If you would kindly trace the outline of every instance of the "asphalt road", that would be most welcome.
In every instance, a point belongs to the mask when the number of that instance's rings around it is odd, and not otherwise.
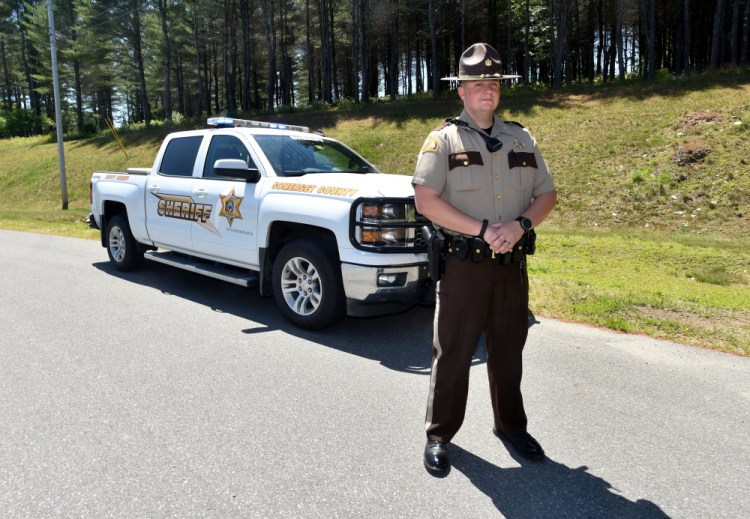
[[[531,431],[544,446],[550,458],[539,465],[516,460],[493,435],[485,366],[480,347],[474,364],[466,421],[451,447],[454,467],[447,479],[433,479],[422,467],[432,309],[420,308],[382,319],[348,319],[329,330],[313,333],[294,329],[281,317],[272,301],[248,290],[148,262],[140,272],[120,274],[108,265],[106,251],[96,242],[0,230],[0,517],[19,517],[435,517],[488,518],[640,517],[729,518],[750,517],[748,470],[750,456],[750,359],[545,319],[532,326],[525,353],[524,391]]]

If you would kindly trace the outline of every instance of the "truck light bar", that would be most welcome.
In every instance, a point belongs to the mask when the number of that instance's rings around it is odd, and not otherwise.
[[[309,127],[276,123],[239,119],[227,117],[212,117],[207,120],[207,124],[218,128],[235,127],[263,128],[298,131],[310,133]]]

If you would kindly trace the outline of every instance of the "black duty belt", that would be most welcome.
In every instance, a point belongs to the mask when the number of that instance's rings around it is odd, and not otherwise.
[[[513,247],[511,251],[503,254],[495,253],[485,241],[478,238],[467,238],[460,236],[451,236],[446,242],[446,254],[455,256],[462,261],[468,259],[476,263],[489,261],[504,265],[512,263],[519,263],[525,259],[524,246],[526,234]]]

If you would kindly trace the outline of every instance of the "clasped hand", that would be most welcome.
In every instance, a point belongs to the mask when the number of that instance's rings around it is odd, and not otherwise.
[[[512,221],[500,222],[489,225],[484,234],[483,238],[494,252],[499,254],[503,254],[512,250],[513,245],[520,240],[524,233],[518,221]]]

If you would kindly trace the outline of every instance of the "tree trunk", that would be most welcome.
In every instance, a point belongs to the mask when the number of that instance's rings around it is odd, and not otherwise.
[[[624,0],[618,0],[617,4],[616,23],[616,34],[617,56],[619,71],[619,79],[624,82],[625,78],[624,46],[623,31]]]
[[[734,0],[732,13],[731,26],[730,62],[732,66],[737,66],[739,62],[738,46],[740,42],[738,37],[739,33],[739,24],[740,0]]]
[[[684,5],[683,22],[684,26],[683,47],[684,47],[683,54],[683,67],[686,74],[689,73],[690,67],[690,0],[684,0]]]
[[[567,41],[568,27],[568,10],[569,5],[568,0],[559,0],[559,4],[554,0],[548,0],[550,15],[550,33],[552,44],[552,54],[553,82],[554,88],[559,89],[562,87],[562,69],[563,59],[565,55]],[[557,19],[554,18],[557,12]]]
[[[466,9],[465,0],[461,0],[460,5],[460,47],[462,51],[467,48],[465,34],[466,30],[465,29],[465,11]]]
[[[598,7],[598,40],[596,52],[596,76],[601,76],[602,72],[602,62],[604,47],[603,40],[604,42],[604,28],[603,5],[603,0],[599,0]]]
[[[314,102],[314,64],[313,49],[311,35],[310,0],[306,0],[305,4],[306,8],[306,33],[307,65],[308,87],[308,103],[311,104]]]
[[[334,21],[335,9],[333,0],[329,0],[329,15],[330,19],[329,21],[330,45],[331,80],[334,92],[335,99],[340,99],[339,83],[337,71],[336,48],[335,19]]]
[[[745,66],[748,62],[748,48],[750,45],[750,0],[746,0],[745,4],[743,28],[743,32],[741,49],[740,65]]]
[[[331,103],[333,99],[332,97],[331,78],[331,49],[329,44],[330,40],[329,30],[330,31],[328,12],[328,0],[318,0],[318,6],[321,46],[321,69],[322,82],[321,97],[324,102]]]
[[[717,68],[719,64],[722,31],[724,15],[724,0],[716,0],[716,8],[713,26],[711,49],[711,55],[709,65],[709,70],[713,70]]]
[[[220,92],[219,85],[218,57],[216,43],[212,41],[211,46],[212,67],[213,85],[214,113],[219,114],[221,111]]]
[[[176,61],[175,72],[177,84],[176,86],[177,90],[177,101],[178,105],[177,110],[179,114],[187,115],[186,111],[185,96],[184,70],[183,67],[183,59],[180,54],[175,54]]]
[[[3,104],[6,110],[9,111],[13,108],[12,101],[12,87],[9,70],[4,37],[0,35],[0,59],[3,64],[3,76],[5,87],[5,95],[3,100]]]
[[[243,111],[248,111],[251,105],[250,90],[251,45],[250,28],[250,9],[249,2],[245,1],[240,1],[240,14],[243,38],[243,70],[244,72],[242,80],[241,105]]]
[[[388,52],[389,62],[389,82],[390,100],[395,101],[398,94],[398,65],[399,61],[398,30],[398,0],[390,0],[389,10],[390,14],[389,35],[389,48]]]
[[[512,1],[508,0],[507,25],[507,31],[505,49],[505,54],[506,58],[504,64],[504,70],[507,71],[512,72],[516,69],[512,65],[512,60],[513,56],[512,45]]]
[[[164,76],[164,84],[163,103],[166,121],[172,121],[171,81],[171,41],[169,36],[169,32],[167,20],[167,0],[158,0],[157,4],[159,11],[164,47],[163,62],[164,68],[163,72]]]
[[[76,124],[78,131],[82,131],[84,124],[82,89],[82,81],[80,60],[76,58],[74,62],[75,100],[76,98]]]
[[[361,97],[363,102],[369,102],[370,98],[369,82],[370,52],[370,12],[368,0],[356,0],[361,2],[360,14],[361,18],[361,56],[362,60],[361,65]]]
[[[7,57],[4,37],[0,35],[0,60],[3,64],[3,78],[5,87],[4,92],[3,105],[6,111],[10,111],[12,108],[12,98],[11,100],[12,89],[8,67]]]
[[[272,112],[274,108],[275,87],[277,71],[276,58],[276,38],[275,15],[275,0],[262,0],[262,7],[266,36],[266,41],[268,52],[268,65],[269,63],[267,90],[267,109]]]
[[[589,82],[594,82],[596,72],[594,59],[595,49],[594,41],[595,27],[594,5],[593,0],[588,2],[588,18],[586,34],[587,34],[587,43],[585,47],[585,52],[587,67],[587,77]]]
[[[132,33],[131,35],[133,39],[132,43],[134,50],[134,55],[138,72],[138,78],[140,86],[140,90],[139,94],[144,118],[146,123],[150,124],[152,117],[150,105],[148,98],[143,57],[142,52],[142,31],[139,11],[141,7],[139,0],[132,0]]]
[[[351,29],[350,63],[349,78],[348,82],[351,89],[351,96],[356,103],[360,102],[358,70],[359,70],[360,33],[361,25],[360,8],[360,4],[359,0],[350,0],[350,14],[352,22]]]
[[[203,103],[205,96],[204,85],[201,70],[201,48],[198,37],[199,32],[197,0],[194,0],[193,5],[193,9],[192,24],[194,45],[196,61],[196,75],[199,89],[196,108],[197,110],[197,117],[202,117]]]
[[[234,0],[225,0],[224,47],[224,68],[225,90],[227,111],[232,115],[236,115],[237,109],[238,57],[236,4]]]
[[[431,69],[432,93],[432,98],[438,98],[440,91],[438,59],[438,47],[437,42],[434,0],[428,0],[428,22],[431,47],[431,59],[432,65]]]
[[[645,76],[647,80],[654,80],[656,75],[655,66],[656,31],[655,25],[656,21],[656,17],[655,0],[641,0],[641,6],[644,14],[646,29],[645,27],[646,47],[646,74]]]
[[[530,28],[530,0],[525,0],[525,17],[524,40],[524,53],[523,84],[528,86],[529,82],[530,62],[529,40]]]

